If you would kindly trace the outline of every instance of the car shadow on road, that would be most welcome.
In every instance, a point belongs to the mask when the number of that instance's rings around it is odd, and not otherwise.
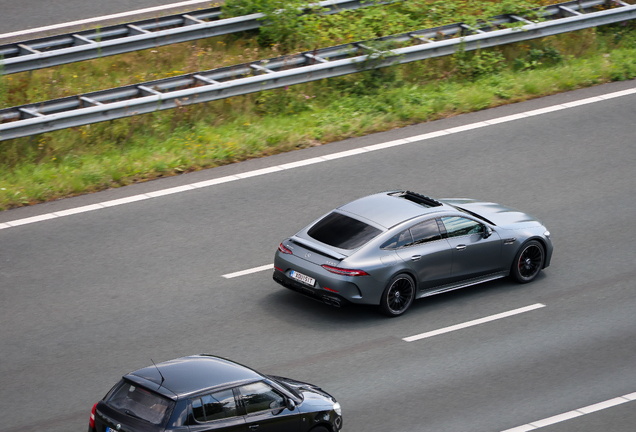
[[[286,289],[281,289],[265,296],[261,304],[273,318],[290,322],[297,326],[309,328],[319,328],[324,331],[342,331],[342,325],[346,325],[348,329],[363,327],[367,328],[382,325],[387,325],[387,321],[420,320],[424,318],[428,312],[436,312],[460,308],[464,306],[470,307],[480,300],[491,298],[497,298],[522,289],[529,289],[547,277],[541,272],[533,283],[527,284],[519,284],[508,278],[504,278],[416,300],[411,307],[402,317],[390,318],[381,314],[377,306],[351,304],[338,308],[304,296]]]

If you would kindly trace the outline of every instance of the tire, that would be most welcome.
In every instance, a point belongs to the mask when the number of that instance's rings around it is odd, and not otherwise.
[[[312,432],[330,432],[330,430],[323,426],[316,426],[309,431]]]
[[[513,262],[511,270],[511,275],[518,283],[528,283],[535,279],[543,267],[545,260],[545,251],[543,245],[537,241],[533,240],[523,244],[517,253]]]
[[[381,313],[391,317],[396,317],[401,315],[406,312],[411,305],[415,297],[415,282],[408,274],[399,274],[390,280],[382,295],[380,306]]]

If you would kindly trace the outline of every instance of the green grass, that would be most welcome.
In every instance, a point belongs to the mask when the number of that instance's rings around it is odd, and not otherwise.
[[[0,108],[9,107],[159,79],[289,54],[295,52],[355,41],[366,40],[388,35],[462,21],[470,21],[479,16],[491,16],[507,12],[521,13],[525,10],[543,4],[554,3],[559,0],[411,0],[390,5],[370,7],[346,11],[334,15],[320,16],[309,15],[295,25],[302,26],[303,32],[298,31],[285,43],[278,41],[263,41],[260,33],[256,31],[194,41],[54,67],[6,76],[0,76]],[[251,2],[262,6],[263,1],[253,0],[235,0],[242,6]],[[269,3],[279,1],[284,4],[293,3],[292,0],[264,0]]]
[[[532,42],[507,46],[478,53],[466,53],[275,90],[49,133],[0,143],[0,209],[6,209],[221,165],[413,124],[611,81],[633,79],[636,75],[636,32],[629,26],[615,25],[597,31],[593,29]],[[27,93],[28,97],[61,95],[70,88],[66,84],[55,90],[53,85],[37,89],[32,80],[64,76],[73,78],[73,68],[84,68],[94,80],[82,79],[83,85],[111,77],[94,71],[107,63],[132,66],[135,58],[148,64],[147,74],[162,74],[172,64],[160,53],[144,52],[104,59],[34,72],[30,79],[26,73],[5,77],[0,82],[0,103]],[[233,55],[253,59],[262,53],[244,42],[232,44]],[[228,59],[204,46],[224,41],[216,39],[195,44],[194,52],[223,61]],[[153,55],[161,57],[162,66],[153,67]],[[181,58],[193,62],[191,52]],[[199,71],[201,63],[191,67]]]

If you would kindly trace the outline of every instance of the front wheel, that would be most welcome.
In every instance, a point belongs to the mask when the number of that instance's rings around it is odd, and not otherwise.
[[[413,279],[407,274],[400,274],[391,279],[384,291],[382,295],[380,306],[381,312],[390,317],[396,317],[402,315],[411,305],[415,297],[415,284]]]
[[[537,241],[532,240],[522,245],[514,260],[511,271],[511,275],[520,283],[528,283],[535,279],[543,267],[545,256],[545,252],[543,246]]]

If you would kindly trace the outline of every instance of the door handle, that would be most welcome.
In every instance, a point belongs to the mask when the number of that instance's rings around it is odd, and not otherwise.
[[[259,426],[258,424],[254,425],[251,425],[249,426],[250,430],[257,430]]]
[[[462,250],[466,249],[466,245],[462,244],[461,244],[457,246],[456,247],[457,250]]]
[[[413,255],[411,258],[412,261],[418,261],[421,257],[421,255]]]

